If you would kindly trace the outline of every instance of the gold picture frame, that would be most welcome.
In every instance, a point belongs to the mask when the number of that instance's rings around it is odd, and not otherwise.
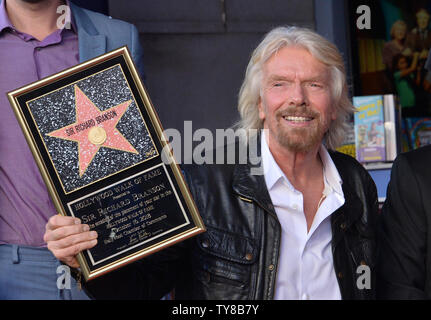
[[[77,255],[85,280],[90,280],[205,231],[205,227],[182,174],[164,137],[161,123],[131,58],[128,48],[125,46],[8,93],[9,100],[58,212],[63,215],[77,217],[98,232],[98,245]]]

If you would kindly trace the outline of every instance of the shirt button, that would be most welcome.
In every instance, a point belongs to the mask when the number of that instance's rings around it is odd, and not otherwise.
[[[247,253],[245,257],[247,261],[251,261],[253,259],[253,255],[251,253]]]
[[[304,300],[308,300],[311,298],[308,296],[309,295],[305,293],[301,295],[303,296],[301,297],[303,301]]]
[[[203,242],[201,243],[203,248],[208,248],[209,246],[209,242],[207,240],[203,240],[205,241],[201,241]]]
[[[342,279],[343,278],[343,274],[344,273],[340,272],[337,274],[338,278]]]
[[[270,264],[268,268],[271,272],[272,271],[276,268],[275,267],[272,263],[271,266]]]
[[[291,207],[295,210],[298,210],[298,206],[299,205],[295,204]]]

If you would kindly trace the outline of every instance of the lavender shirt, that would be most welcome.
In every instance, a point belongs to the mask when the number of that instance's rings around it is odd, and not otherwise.
[[[40,42],[31,36],[14,30],[5,10],[5,0],[0,3],[0,145],[0,244],[16,244],[34,246],[44,246],[43,236],[48,218],[57,213],[40,173],[5,93],[75,65],[79,63],[78,46],[78,37],[72,23],[72,29],[62,29],[57,30]]]

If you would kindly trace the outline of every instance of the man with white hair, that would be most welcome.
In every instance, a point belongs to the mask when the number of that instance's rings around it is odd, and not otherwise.
[[[239,97],[240,127],[250,132],[246,140],[250,148],[256,145],[262,171],[257,170],[254,159],[249,158],[247,163],[184,166],[186,180],[208,231],[127,266],[84,284],[88,293],[101,299],[130,298],[158,299],[174,288],[176,299],[372,299],[375,295],[374,274],[375,239],[374,230],[378,205],[375,185],[365,169],[352,157],[332,151],[343,137],[346,118],[354,111],[348,96],[342,57],[335,46],[311,30],[294,27],[280,27],[269,32],[254,52],[250,60]],[[95,245],[97,236],[74,218],[56,215],[49,220],[45,237],[49,248],[57,258],[75,268],[79,266],[74,255]]]

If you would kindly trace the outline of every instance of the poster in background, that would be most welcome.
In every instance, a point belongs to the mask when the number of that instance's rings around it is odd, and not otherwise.
[[[402,124],[400,126],[404,131],[404,140],[408,141],[408,145],[404,146],[402,151],[417,148],[418,144],[412,140],[413,121],[406,121],[406,119],[418,119],[431,117],[431,72],[424,68],[431,48],[431,0],[413,0],[409,1],[395,0],[360,1],[356,0],[350,2],[351,36],[354,83],[354,96],[360,96],[390,94],[394,94],[398,96],[401,107]],[[361,5],[366,5],[370,8],[371,18],[371,29],[361,29],[356,26],[357,8]],[[421,141],[429,141],[429,139],[421,139]]]

